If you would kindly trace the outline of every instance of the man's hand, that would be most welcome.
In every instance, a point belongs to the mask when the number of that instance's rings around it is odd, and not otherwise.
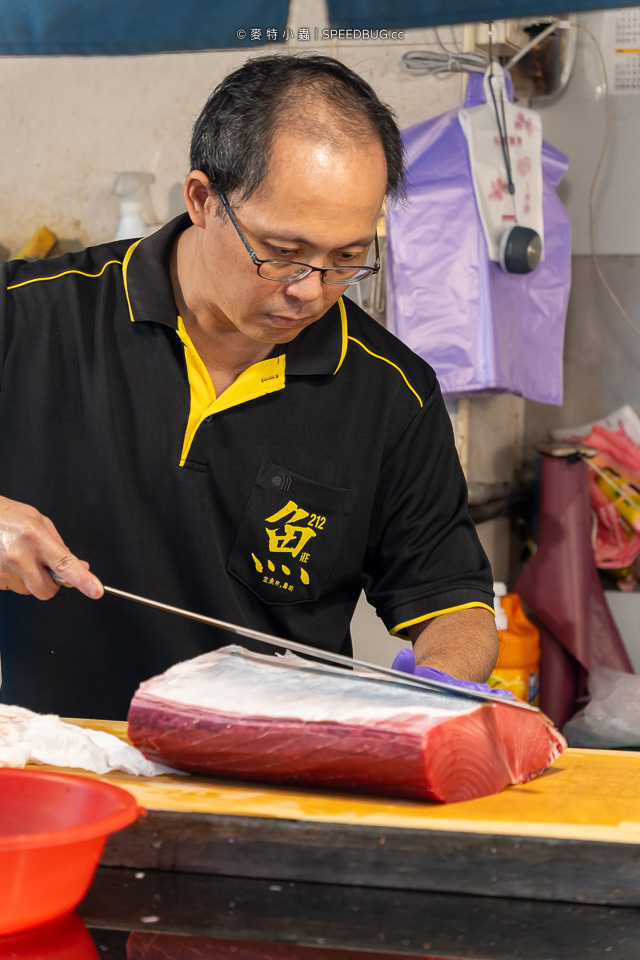
[[[496,689],[484,683],[465,680],[459,680],[440,670],[425,666],[417,666],[412,651],[406,648],[399,651],[392,664],[393,669],[417,676],[473,691],[498,695],[510,699],[516,699],[511,691],[503,689]]]
[[[496,663],[499,645],[494,615],[484,608],[470,608],[441,615],[409,628],[408,632],[413,643],[416,663],[443,671],[456,679],[480,682],[485,682]]]
[[[64,543],[51,520],[32,507],[0,496],[0,589],[8,589],[21,594],[31,594],[42,601],[51,598],[58,592],[59,586],[48,573],[49,568],[87,596],[96,599],[103,595],[103,587],[99,580],[88,571],[89,564],[75,557]]]

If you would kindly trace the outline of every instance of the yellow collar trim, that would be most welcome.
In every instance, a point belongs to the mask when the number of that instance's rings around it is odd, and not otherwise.
[[[285,385],[285,355],[269,358],[251,366],[241,373],[238,377],[221,395],[217,397],[208,371],[186,330],[183,320],[179,315],[177,332],[185,347],[185,356],[190,387],[190,410],[180,463],[180,467],[184,465],[194,438],[199,428],[205,419],[232,407],[270,393],[283,389]]]
[[[338,304],[340,313],[342,334],[342,342],[341,353],[338,364],[333,375],[337,373],[341,366],[346,355],[348,344],[348,330],[347,317],[345,305],[342,297],[339,297]]]
[[[384,362],[395,368],[401,375],[406,385],[418,400],[420,407],[424,406],[423,402],[419,395],[409,382],[406,376],[400,367],[392,361],[373,352],[359,340],[352,336],[349,336],[348,339],[357,344],[367,353],[371,356]]]
[[[129,295],[127,279],[127,271],[129,262],[134,251],[143,238],[141,238],[129,247],[123,261],[123,280],[126,298],[129,310],[130,320],[135,323],[135,318],[133,314]]]

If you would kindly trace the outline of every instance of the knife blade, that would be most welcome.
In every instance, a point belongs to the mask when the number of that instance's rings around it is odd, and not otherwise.
[[[373,675],[381,676],[403,686],[426,689],[437,692],[451,694],[468,699],[495,702],[516,708],[539,712],[538,708],[522,701],[480,691],[469,690],[436,680],[405,673],[365,661],[326,651],[250,628],[224,621],[115,588],[102,584],[105,593],[176,615],[279,648],[312,657],[313,659],[354,669],[363,670]],[[73,586],[52,571],[48,570],[51,577],[61,586],[68,587]]]

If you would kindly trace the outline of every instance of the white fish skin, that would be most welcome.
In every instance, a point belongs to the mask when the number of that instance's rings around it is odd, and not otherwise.
[[[136,695],[155,698],[189,707],[199,707],[230,715],[270,717],[274,719],[293,718],[308,722],[363,723],[418,715],[438,722],[448,717],[475,712],[483,705],[479,702],[467,701],[454,695],[396,685],[392,681],[313,662],[290,654],[275,657],[254,653],[238,645],[231,645],[173,666],[163,674],[142,683]]]

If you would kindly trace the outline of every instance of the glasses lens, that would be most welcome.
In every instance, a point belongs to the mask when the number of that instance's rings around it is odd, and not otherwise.
[[[299,280],[309,275],[313,268],[306,264],[297,262],[276,260],[268,260],[262,262],[258,268],[258,274],[263,278],[280,282]],[[324,269],[324,283],[336,285],[346,285],[364,280],[377,271],[373,267],[336,267]]]
[[[301,279],[306,276],[311,272],[310,267],[304,264],[296,262],[275,260],[262,261],[258,269],[258,274],[265,279],[280,281],[289,281]]]
[[[325,270],[323,281],[328,284],[341,285],[345,285],[358,282],[362,280],[366,279],[376,272],[373,268],[368,267],[352,268],[336,268],[329,268]]]

